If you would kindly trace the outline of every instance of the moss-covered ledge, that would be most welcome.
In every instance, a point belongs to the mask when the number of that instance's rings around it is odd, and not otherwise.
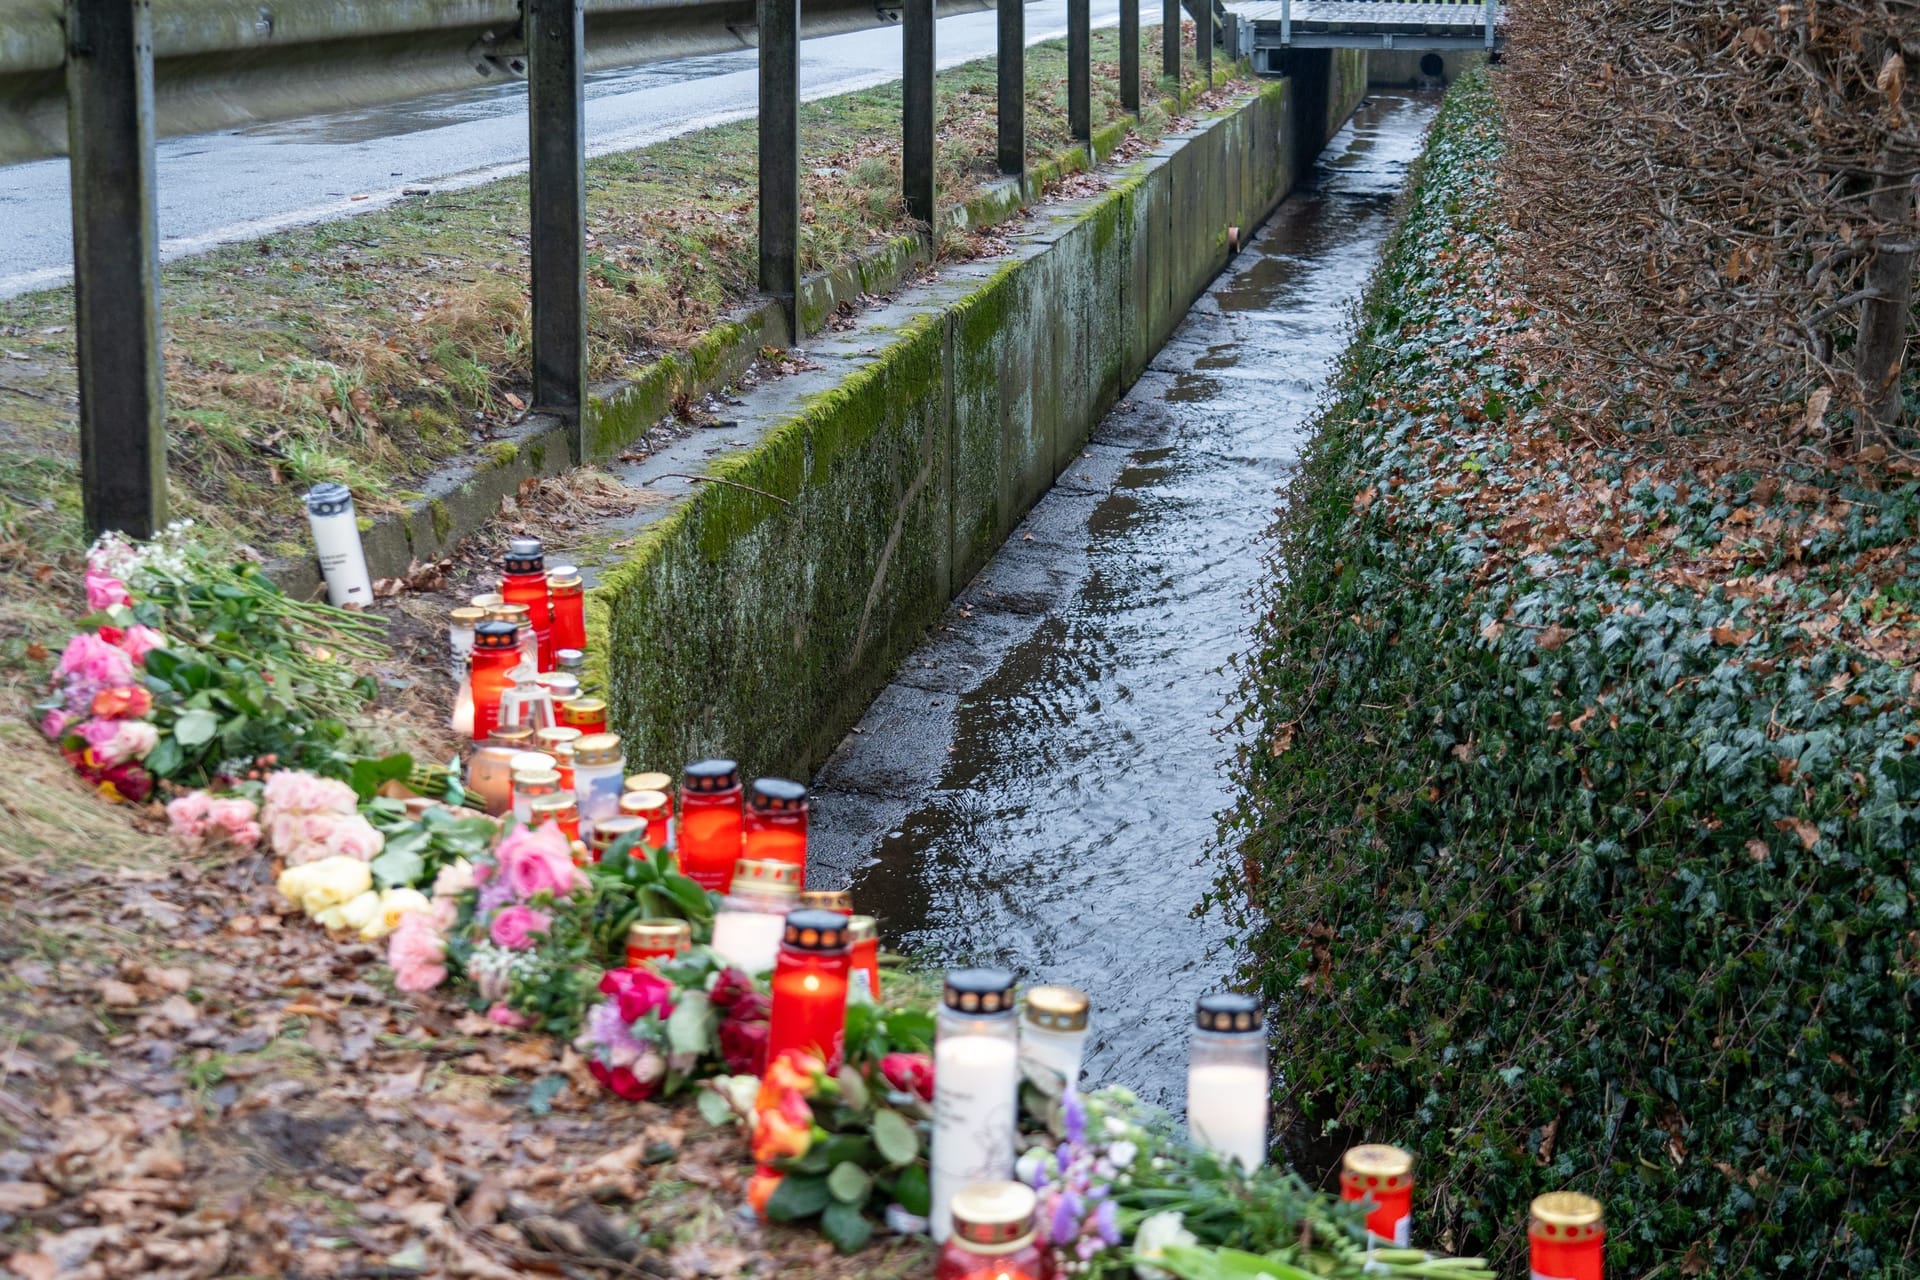
[[[1017,238],[1008,259],[959,266],[808,347],[820,369],[759,387],[742,406],[735,451],[710,460],[711,439],[681,443],[622,471],[622,478],[672,497],[627,522],[627,559],[605,572],[588,596],[593,661],[633,760],[664,766],[717,751],[740,757],[751,771],[808,776],[932,621],[1050,485],[1228,258],[1227,227],[1256,225],[1294,186],[1296,117],[1291,82],[1274,81],[1187,133],[1170,137],[1098,195],[1056,205]],[[1344,117],[1365,90],[1364,58],[1336,60],[1333,90]]]

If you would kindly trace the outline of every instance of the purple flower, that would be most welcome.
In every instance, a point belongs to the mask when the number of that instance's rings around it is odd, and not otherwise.
[[[604,1059],[609,1067],[629,1067],[654,1050],[651,1041],[632,1034],[632,1026],[621,1013],[616,999],[601,1001],[589,1012],[584,1033],[580,1038],[579,1047],[590,1050],[596,1048],[604,1051]]]
[[[1080,1198],[1068,1192],[1056,1200],[1049,1225],[1049,1239],[1057,1245],[1062,1245],[1071,1240],[1078,1234],[1078,1228],[1083,1209]]]
[[[506,883],[503,877],[496,876],[489,879],[478,891],[477,908],[477,915],[482,918],[514,901],[514,894],[511,886]]]
[[[1063,1114],[1068,1141],[1078,1147],[1085,1140],[1087,1117],[1084,1105],[1076,1092],[1069,1091],[1064,1097]]]
[[[1107,1199],[1099,1205],[1093,1216],[1094,1228],[1101,1240],[1109,1247],[1117,1247],[1121,1241],[1121,1235],[1117,1217],[1117,1210],[1113,1201]]]

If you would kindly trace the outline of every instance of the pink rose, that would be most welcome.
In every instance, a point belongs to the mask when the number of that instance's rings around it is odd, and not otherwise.
[[[111,766],[140,758],[158,742],[158,730],[146,721],[119,721],[94,719],[80,725],[78,732],[91,751],[95,763],[101,766]]]
[[[270,819],[281,814],[327,814],[352,815],[357,813],[358,799],[352,788],[344,783],[298,770],[280,770],[269,775],[264,788],[264,808]]]
[[[133,685],[119,688],[104,689],[94,695],[91,705],[93,715],[102,719],[140,719],[149,715],[153,707],[153,699],[148,689],[143,686]]]
[[[140,625],[135,625],[127,629],[119,645],[136,663],[143,663],[146,656],[154,649],[166,647],[166,638],[163,633],[151,627]]]
[[[495,945],[512,950],[524,949],[531,945],[534,934],[544,934],[551,922],[551,916],[523,904],[516,904],[499,912],[490,923],[489,936]]]
[[[205,818],[209,832],[219,832],[230,843],[241,849],[252,849],[260,842],[262,832],[256,820],[257,808],[250,799],[235,796],[213,800],[207,807]]]
[[[133,683],[134,673],[132,659],[125,651],[90,633],[79,633],[72,637],[57,664],[56,674],[70,683],[89,687],[87,699],[100,688],[123,687]]]
[[[90,567],[85,573],[84,584],[89,608],[97,611],[131,603],[131,597],[124,583],[108,573]]]
[[[517,1029],[530,1025],[530,1019],[514,1011],[503,1003],[496,1003],[488,1011],[489,1019],[499,1025]]]
[[[396,987],[404,991],[423,992],[437,988],[447,977],[445,940],[436,929],[429,913],[413,912],[404,915],[389,938],[388,963],[394,971]]]
[[[639,1021],[651,1013],[656,1013],[663,1019],[671,1015],[673,1007],[673,986],[649,967],[614,969],[605,973],[599,985],[601,992],[615,997],[622,1017],[629,1022]]]
[[[914,1094],[926,1101],[932,1101],[934,1086],[934,1067],[931,1059],[927,1054],[897,1052],[884,1055],[879,1065],[882,1074],[889,1085],[900,1092]]]
[[[440,867],[433,884],[431,896],[437,899],[453,899],[475,887],[478,879],[475,868],[463,858]]]
[[[41,730],[46,737],[57,740],[65,734],[74,717],[63,710],[57,709],[48,712],[41,722]]]
[[[573,887],[577,871],[572,862],[566,839],[556,823],[549,821],[537,829],[517,828],[501,841],[495,855],[507,883],[516,897],[524,901],[546,891],[556,897],[568,896]]]
[[[356,813],[346,816],[330,817],[330,828],[322,842],[329,855],[342,855],[369,862],[384,847],[384,837],[362,816]]]

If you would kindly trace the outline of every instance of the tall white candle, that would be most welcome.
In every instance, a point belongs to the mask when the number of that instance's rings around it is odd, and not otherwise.
[[[1008,1180],[1013,1172],[1019,1074],[1017,1042],[1009,1036],[957,1035],[936,1040],[934,1113],[931,1155],[931,1228],[935,1240],[945,1242],[951,1230],[949,1206],[954,1194],[969,1183]]]
[[[336,483],[326,483],[317,486],[304,497],[309,522],[330,602],[336,606],[348,605],[369,606],[373,603],[372,583],[369,576],[352,496],[347,486]]]
[[[1189,1072],[1187,1106],[1189,1135],[1194,1144],[1241,1163],[1249,1173],[1263,1164],[1266,1153],[1269,1092],[1267,1072],[1264,1067],[1232,1063],[1194,1065]]]
[[[776,963],[785,925],[783,915],[760,911],[724,909],[714,915],[711,947],[724,961],[750,974],[770,972]]]

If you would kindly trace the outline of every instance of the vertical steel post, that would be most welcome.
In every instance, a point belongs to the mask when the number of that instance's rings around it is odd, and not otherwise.
[[[1025,171],[1025,123],[1024,4],[1011,1],[997,5],[997,135],[998,167],[1003,174],[1023,175]]]
[[[1068,115],[1071,138],[1090,145],[1091,135],[1090,0],[1068,0]]]
[[[1120,0],[1119,26],[1118,30],[1120,95],[1123,108],[1137,115],[1140,113],[1140,61],[1139,0]]]
[[[150,0],[69,0],[66,9],[68,114],[83,517],[89,536],[111,529],[144,538],[157,531],[167,518],[165,409],[158,309],[157,234],[154,207],[153,73]]]
[[[905,204],[909,216],[933,226],[936,210],[935,169],[935,45],[934,0],[903,0],[903,163]]]
[[[791,343],[803,340],[798,312],[800,183],[799,176],[799,53],[798,0],[757,0],[758,44],[758,149],[760,288],[780,302],[786,311]]]
[[[1173,80],[1177,92],[1181,73],[1180,66],[1181,59],[1180,50],[1181,10],[1180,0],[1163,0],[1162,26],[1163,75]]]
[[[530,170],[533,411],[558,417],[566,424],[572,458],[583,462],[583,413],[587,398],[587,343],[585,257],[583,34],[582,0],[524,0],[524,30],[528,51]]]

